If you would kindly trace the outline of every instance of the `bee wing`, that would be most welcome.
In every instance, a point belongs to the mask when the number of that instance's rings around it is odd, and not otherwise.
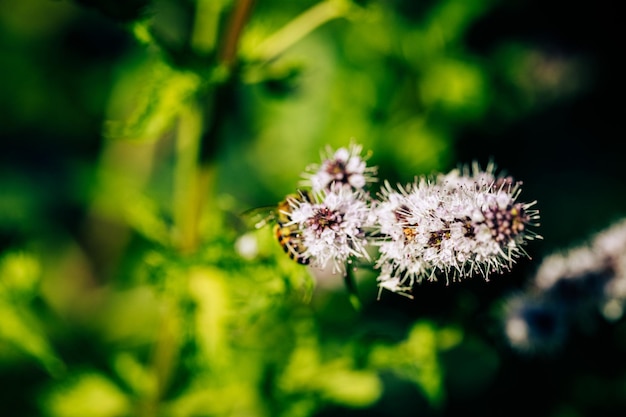
[[[263,207],[258,207],[247,210],[242,213],[241,216],[244,221],[250,228],[259,229],[265,227],[266,225],[274,222],[276,218],[276,206],[261,206]]]
[[[298,189],[296,193],[290,194],[283,200],[276,205],[256,207],[243,212],[241,216],[246,224],[251,228],[259,229],[270,223],[287,223],[290,219],[290,214],[293,208],[292,205],[299,201],[302,202],[313,202],[314,197],[310,191],[306,190]]]

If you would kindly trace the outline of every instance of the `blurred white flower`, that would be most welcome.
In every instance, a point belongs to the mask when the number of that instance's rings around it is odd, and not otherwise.
[[[551,354],[563,347],[570,332],[570,325],[567,312],[562,305],[541,297],[534,297],[527,294],[517,294],[509,297],[504,304],[503,332],[509,345],[518,352],[527,354],[544,353]]]
[[[255,258],[258,254],[258,242],[255,236],[251,233],[246,233],[238,238],[235,243],[235,248],[238,254],[244,258],[250,260]]]
[[[600,314],[608,321],[616,321],[623,317],[626,304],[626,218],[597,233],[584,243],[564,250],[557,251],[545,257],[537,268],[525,293],[512,298],[507,302],[503,320],[504,326],[504,333],[510,345],[520,351],[528,353],[563,347],[568,329],[587,332],[595,328],[595,321]]]

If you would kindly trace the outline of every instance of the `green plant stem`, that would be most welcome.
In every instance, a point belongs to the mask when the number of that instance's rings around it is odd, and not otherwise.
[[[179,345],[181,334],[180,312],[176,306],[176,301],[167,296],[162,301],[163,310],[162,319],[158,336],[154,343],[151,358],[152,370],[155,375],[157,383],[155,392],[147,398],[144,398],[137,411],[138,417],[155,417],[160,415],[159,408],[159,404],[163,399],[169,387],[175,368],[178,363]]]
[[[346,272],[344,275],[344,280],[346,287],[348,291],[349,300],[354,309],[358,311],[361,310],[362,306],[359,298],[357,289],[356,280],[354,274],[354,270],[351,264],[346,264]]]
[[[339,17],[346,16],[352,5],[348,1],[342,0],[325,0],[313,6],[292,20],[282,28],[269,37],[257,47],[255,55],[263,61],[268,61],[272,60],[320,26],[329,21]]]
[[[199,205],[200,195],[197,161],[203,125],[202,114],[196,101],[192,99],[181,111],[179,116],[176,143],[176,162],[174,176],[174,218],[175,228],[174,243],[182,253],[187,253],[193,251],[198,243],[198,223],[200,211]]]
[[[191,36],[191,44],[193,49],[200,53],[209,53],[214,50],[217,43],[218,37],[219,19],[225,2],[214,0],[198,0],[196,4],[195,19]]]

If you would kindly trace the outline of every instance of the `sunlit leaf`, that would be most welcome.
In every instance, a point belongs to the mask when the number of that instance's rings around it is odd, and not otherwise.
[[[113,366],[120,378],[139,396],[147,398],[156,398],[158,382],[154,373],[147,367],[138,361],[134,356],[129,353],[121,353],[114,358]]]
[[[310,402],[310,394],[318,395],[321,401],[328,401],[352,407],[366,407],[376,401],[381,394],[382,386],[376,373],[371,371],[354,369],[351,358],[347,357],[338,357],[328,360],[323,358],[321,348],[312,337],[303,335],[302,344],[296,347],[288,361],[287,367],[279,382],[280,389],[287,395],[300,395],[301,406],[319,407],[322,403]]]
[[[36,257],[26,252],[6,252],[0,259],[0,317],[2,317],[2,324],[0,328],[0,344],[7,344],[21,352],[38,360],[48,372],[55,375],[62,371],[64,367],[62,360],[58,357],[50,343],[49,338],[42,323],[32,309],[32,300],[40,280],[40,263]]]
[[[62,372],[65,366],[52,347],[40,323],[25,306],[16,306],[11,304],[6,300],[0,297],[0,317],[2,317],[2,324],[0,327],[0,344],[7,344],[36,359],[41,363],[50,374],[57,375]]]
[[[227,276],[221,271],[211,268],[205,268],[192,271],[189,278],[190,294],[196,304],[195,315],[195,332],[202,354],[202,358],[207,361],[209,366],[221,366],[223,361],[227,361],[225,346],[227,342],[225,334],[229,297],[225,283]]]
[[[175,118],[184,104],[198,88],[201,80],[194,73],[178,71],[160,61],[148,59],[146,61],[134,66],[129,66],[120,78],[111,98],[109,108],[109,116],[105,126],[105,135],[112,139],[155,140],[161,137],[167,130],[171,128]]]
[[[421,321],[414,324],[405,340],[395,345],[381,345],[375,346],[370,357],[371,364],[374,368],[392,371],[398,375],[416,384],[433,406],[441,406],[445,398],[445,394],[443,385],[444,377],[439,353],[444,345],[446,349],[460,341],[458,331],[447,329],[442,332],[443,338],[440,342],[439,331],[433,324],[426,321]]]
[[[83,417],[87,416],[98,417],[121,417],[130,415],[131,403],[128,397],[109,379],[103,375],[94,372],[77,375],[52,389],[42,401],[44,410],[49,417]]]
[[[26,295],[32,294],[36,287],[40,279],[40,271],[41,267],[38,259],[34,256],[26,252],[6,252],[0,259],[0,296],[4,291],[11,292],[15,292]]]

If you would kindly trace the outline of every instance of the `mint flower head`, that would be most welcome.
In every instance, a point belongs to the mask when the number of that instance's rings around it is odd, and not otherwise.
[[[537,226],[538,211],[530,209],[536,202],[528,203],[517,202],[522,184],[508,177],[495,177],[492,164],[482,171],[476,164],[471,169],[465,168],[438,175],[433,178],[418,178],[411,184],[395,188],[386,182],[380,193],[380,200],[374,209],[378,227],[378,244],[380,256],[375,266],[380,269],[379,284],[381,288],[407,295],[414,284],[426,279],[434,282],[442,274],[448,281],[481,274],[487,281],[490,273],[508,270],[518,257],[527,255],[523,248],[526,242],[539,236],[530,230],[528,226]]]
[[[366,162],[367,157],[361,155],[363,146],[352,143],[349,147],[342,147],[334,150],[330,147],[326,147],[325,152],[322,152],[321,158],[322,160],[321,164],[312,164],[308,166],[303,175],[304,178],[303,185],[308,186],[315,192],[324,190],[328,191],[333,185],[339,185],[356,190],[364,189],[367,185],[377,181],[376,175],[377,171],[377,167],[368,167]]]
[[[285,226],[295,226],[304,248],[302,255],[312,266],[323,269],[332,264],[332,272],[345,272],[345,265],[357,258],[363,258],[369,261],[369,256],[367,250],[368,242],[366,234],[367,229],[372,227],[368,223],[370,210],[368,198],[360,191],[355,191],[337,184],[329,190],[316,192],[312,201],[294,199],[290,200],[290,222]]]

